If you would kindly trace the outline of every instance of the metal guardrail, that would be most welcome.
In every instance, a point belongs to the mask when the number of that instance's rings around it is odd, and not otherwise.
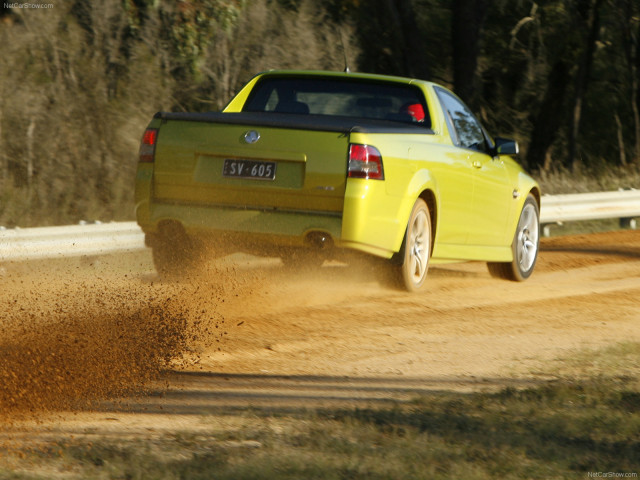
[[[115,222],[103,224],[99,223],[64,226],[8,229],[0,231],[0,260],[20,260],[80,256],[92,256],[119,252],[140,250],[144,248],[144,235],[138,225],[134,222]]]
[[[556,195],[546,195],[542,197],[541,204],[540,221],[545,236],[549,236],[549,225],[573,221],[610,219],[615,218],[620,219],[620,226],[624,228],[636,228],[636,217],[640,217],[640,190],[633,189],[605,192]]]
[[[144,235],[136,222],[115,222],[66,226],[6,229],[0,229],[0,261],[100,255],[120,252],[141,250],[145,248]],[[635,217],[640,218],[640,190],[626,190],[626,191],[557,195],[546,195],[542,197],[540,223],[547,234],[549,225],[572,221],[620,218],[623,226],[635,228]]]
[[[593,220],[611,218],[627,218],[640,217],[640,190],[623,190],[621,191],[575,194],[557,195],[546,195],[542,197],[541,208],[541,219],[541,224],[585,220]]]

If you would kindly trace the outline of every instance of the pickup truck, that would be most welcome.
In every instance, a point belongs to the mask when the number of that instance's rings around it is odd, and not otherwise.
[[[538,253],[540,187],[511,157],[519,152],[516,141],[490,136],[466,105],[449,90],[432,82],[382,75],[309,71],[268,71],[252,78],[221,112],[195,113],[157,112],[144,132],[140,148],[135,189],[136,215],[160,274],[184,273],[203,262],[202,254],[224,255],[238,252],[281,257],[286,265],[318,264],[352,250],[385,259],[403,287],[412,292],[421,289],[430,263],[476,260],[487,262],[492,275],[522,282],[531,275]]]

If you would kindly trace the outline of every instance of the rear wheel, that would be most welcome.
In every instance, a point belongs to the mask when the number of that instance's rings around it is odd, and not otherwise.
[[[533,272],[536,263],[539,246],[539,210],[538,205],[534,197],[530,194],[527,198],[522,209],[512,244],[513,259],[511,262],[499,263],[491,262],[487,264],[490,274],[495,277],[516,281],[523,281],[530,277]]]
[[[431,250],[431,218],[429,210],[425,201],[419,198],[414,205],[406,231],[404,243],[401,252],[402,265],[400,267],[400,274],[404,288],[410,292],[414,292],[420,290],[424,283],[427,274],[429,261]]]

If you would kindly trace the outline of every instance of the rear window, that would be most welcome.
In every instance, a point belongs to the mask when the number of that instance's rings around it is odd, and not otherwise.
[[[290,78],[266,77],[257,83],[243,108],[244,112],[269,112],[308,115],[321,115],[393,121],[424,125],[426,129],[431,127],[431,122],[422,91],[415,86],[353,79],[343,79],[302,77]]]

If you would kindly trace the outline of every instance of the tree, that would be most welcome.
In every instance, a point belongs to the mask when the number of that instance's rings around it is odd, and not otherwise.
[[[569,0],[558,0],[545,3],[537,13],[540,17],[542,45],[543,49],[542,54],[548,67],[545,77],[542,101],[537,104],[537,111],[532,118],[532,127],[527,154],[527,163],[530,168],[545,169],[550,166],[549,151],[556,140],[564,139],[571,144],[572,134],[578,131],[585,92],[592,58],[585,49],[586,44],[592,39],[585,31],[585,17],[592,11],[589,7],[593,0],[581,0],[579,11],[574,2]],[[567,164],[568,154],[563,163]]]
[[[477,69],[483,25],[487,12],[488,0],[453,0],[452,33],[453,55],[453,69],[454,89],[459,96],[472,107],[476,108],[477,78]]]
[[[430,79],[431,72],[425,52],[428,48],[423,30],[417,23],[417,11],[412,0],[370,0],[366,2],[355,0],[327,0],[329,11],[334,19],[340,16],[349,16],[354,22],[359,42],[363,47],[357,62],[363,71]]]
[[[578,56],[579,62],[574,81],[575,88],[572,112],[568,138],[568,153],[567,164],[575,169],[577,165],[577,153],[579,142],[580,126],[582,117],[583,105],[590,78],[595,50],[600,28],[600,10],[603,0],[584,0],[578,4],[577,14],[582,38],[581,52]]]
[[[630,0],[620,0],[615,3],[615,24],[621,33],[621,46],[623,50],[626,67],[625,77],[629,80],[624,84],[628,86],[628,90],[621,92],[623,98],[628,99],[632,111],[633,125],[633,160],[640,164],[640,7],[636,1]],[[619,130],[623,130],[621,124]]]
[[[527,154],[527,165],[533,169],[547,169],[549,165],[548,154],[550,148],[558,137],[559,131],[564,122],[565,107],[563,102],[570,79],[569,73],[570,65],[565,61],[559,58],[553,66],[548,76],[548,86],[544,93],[543,98],[538,108],[538,113],[533,122],[533,130],[530,137],[529,146]]]
[[[425,44],[423,40],[423,35],[416,22],[416,12],[413,4],[411,0],[385,0],[387,9],[390,13],[393,20],[393,26],[398,32],[401,48],[396,52],[402,57],[403,67],[403,74],[412,77],[427,79],[431,78],[431,71],[424,55],[425,48]]]

